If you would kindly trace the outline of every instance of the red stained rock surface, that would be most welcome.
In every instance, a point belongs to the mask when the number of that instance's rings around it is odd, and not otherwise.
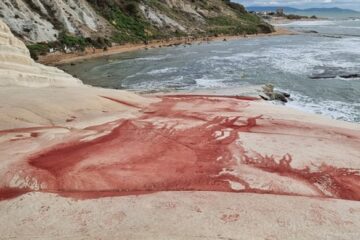
[[[293,121],[281,122],[265,118],[261,115],[249,116],[242,112],[254,98],[239,97],[174,95],[162,97],[162,101],[153,104],[147,109],[142,110],[142,115],[135,119],[117,121],[84,129],[94,131],[102,135],[89,140],[80,134],[69,141],[59,143],[47,149],[42,149],[27,157],[23,163],[12,166],[7,172],[13,175],[17,174],[24,178],[36,179],[40,188],[22,187],[6,187],[0,191],[0,199],[11,198],[30,191],[52,192],[81,199],[151,193],[161,191],[204,191],[249,192],[288,195],[307,195],[300,191],[277,187],[257,187],[250,183],[240,174],[235,174],[231,171],[247,166],[260,175],[264,172],[300,183],[315,193],[310,196],[339,198],[353,200],[360,200],[360,176],[358,171],[351,169],[334,167],[324,159],[324,164],[317,166],[308,166],[298,169],[292,167],[292,153],[290,152],[278,160],[273,156],[263,156],[259,153],[249,154],[240,141],[244,133],[266,132],[268,134],[276,131],[279,127],[293,131],[323,130],[311,125],[305,126]],[[103,97],[110,100],[133,107],[139,107],[116,99]],[[236,221],[237,216],[223,216],[224,221]],[[359,142],[359,136],[349,135],[349,139]],[[241,188],[234,188],[231,184],[236,184]],[[346,135],[347,131],[335,134]],[[31,133],[35,139],[39,134]],[[7,132],[17,132],[15,129]],[[11,177],[4,181],[11,181]]]

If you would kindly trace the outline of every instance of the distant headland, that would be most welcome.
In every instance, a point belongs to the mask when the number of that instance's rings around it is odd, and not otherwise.
[[[246,8],[248,11],[259,12],[275,12],[281,9],[287,14],[293,14],[305,16],[311,16],[315,15],[319,17],[360,17],[360,12],[353,10],[334,7],[335,8],[310,8],[302,9],[284,6],[250,6]]]

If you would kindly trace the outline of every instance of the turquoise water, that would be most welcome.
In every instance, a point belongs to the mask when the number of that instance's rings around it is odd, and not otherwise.
[[[237,40],[225,42],[213,42],[206,44],[157,49],[153,49],[121,54],[101,59],[91,60],[71,66],[62,66],[67,71],[76,75],[89,85],[113,88],[122,88],[139,91],[185,91],[203,89],[223,89],[234,88],[272,83],[282,90],[290,92],[293,96],[293,101],[288,104],[289,106],[343,120],[355,122],[360,122],[360,77],[345,78],[340,76],[360,74],[360,20],[355,18],[350,20],[331,20],[311,22],[296,22],[282,26],[301,32],[299,35]]]

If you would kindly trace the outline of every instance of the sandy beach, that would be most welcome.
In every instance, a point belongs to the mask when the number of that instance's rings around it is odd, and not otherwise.
[[[265,37],[285,35],[292,35],[297,33],[284,28],[276,28],[276,31],[270,34],[261,34],[241,36],[228,36],[210,37],[198,39],[188,38],[178,39],[162,40],[158,40],[151,42],[147,44],[127,44],[115,46],[109,48],[105,51],[102,49],[87,49],[83,52],[71,53],[67,53],[57,52],[48,54],[44,56],[40,56],[38,62],[48,65],[59,65],[90,59],[99,58],[116,54],[144,49],[167,47],[178,45],[196,44],[209,42],[210,41],[224,41],[224,39],[229,40],[244,39],[261,37]]]

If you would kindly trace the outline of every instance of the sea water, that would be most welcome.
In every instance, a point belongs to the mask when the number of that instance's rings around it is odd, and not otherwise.
[[[285,24],[281,26],[299,32],[299,35],[277,36],[213,42],[166,48],[152,49],[120,54],[100,59],[94,59],[79,63],[74,66],[69,65],[63,66],[65,70],[77,76],[87,84],[111,88],[121,88],[138,91],[185,91],[238,88],[272,83],[279,89],[291,93],[293,100],[287,103],[288,106],[346,121],[355,122],[360,122],[360,77],[345,78],[344,76],[360,74],[360,19],[339,19],[316,21],[304,21]]]

